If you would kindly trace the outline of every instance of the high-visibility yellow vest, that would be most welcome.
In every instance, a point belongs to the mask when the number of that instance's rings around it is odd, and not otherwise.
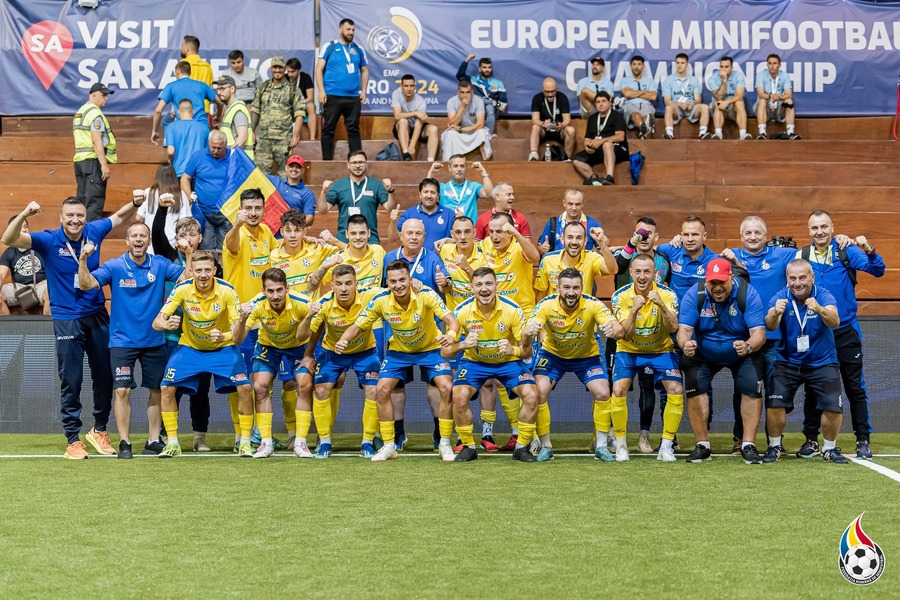
[[[250,113],[243,101],[239,100],[235,100],[227,106],[220,122],[219,130],[225,133],[227,140],[227,144],[230,148],[234,146],[237,134],[236,126],[233,123],[235,115],[240,112],[246,116],[248,124],[248,137],[242,148],[252,160],[254,157],[254,150],[255,142],[254,135],[251,124],[251,118]]]
[[[94,120],[99,117],[102,121],[105,130],[104,135],[104,152],[108,164],[116,164],[117,160],[116,145],[116,139],[111,129],[109,122],[99,107],[91,102],[86,102],[75,115],[73,121],[73,132],[75,147],[74,163],[97,158],[92,142],[91,125]]]

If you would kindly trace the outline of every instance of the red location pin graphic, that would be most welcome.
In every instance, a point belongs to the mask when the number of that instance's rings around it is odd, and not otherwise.
[[[30,27],[24,34],[22,38],[22,50],[26,59],[38,77],[44,88],[48,90],[70,56],[73,48],[73,39],[68,29],[62,24],[52,21],[41,21]]]

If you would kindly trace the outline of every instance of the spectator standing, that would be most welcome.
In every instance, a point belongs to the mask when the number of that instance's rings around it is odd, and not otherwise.
[[[285,161],[291,150],[299,141],[300,131],[306,111],[305,101],[299,91],[285,76],[285,61],[283,57],[277,56],[271,59],[270,65],[272,77],[257,88],[255,97],[251,109],[251,128],[256,134],[255,163],[266,175],[272,172],[273,162],[279,175],[285,176]]]
[[[186,99],[178,104],[179,118],[166,128],[163,143],[170,161],[178,177],[182,176],[189,160],[194,153],[205,148],[209,132],[208,122],[199,122],[193,119],[193,108],[190,100]]]
[[[305,216],[305,226],[309,227],[313,225],[316,209],[316,199],[314,194],[304,183],[305,162],[298,154],[288,156],[286,163],[286,169],[287,177],[283,178],[271,174],[266,177],[272,182],[276,189],[291,209],[302,212]]]
[[[398,206],[393,209],[390,214],[391,222],[388,228],[388,242],[392,243],[399,239],[398,234],[402,229],[405,221],[409,219],[419,219],[424,225],[424,246],[433,251],[435,242],[449,238],[456,214],[454,210],[438,204],[440,183],[433,179],[426,178],[418,185],[420,202],[421,203],[402,212]]]
[[[159,144],[159,128],[162,121],[163,130],[172,122],[172,118],[163,118],[163,112],[168,104],[172,105],[173,109],[179,105],[182,100],[187,99],[191,101],[193,109],[193,118],[208,125],[209,117],[207,107],[209,102],[217,102],[216,93],[211,86],[190,78],[191,68],[190,64],[184,60],[177,63],[175,67],[175,80],[166,85],[159,95],[157,104],[152,117],[151,134],[150,139],[152,143]]]
[[[222,75],[216,82],[219,100],[224,106],[224,111],[219,121],[219,130],[225,133],[229,148],[241,147],[251,159],[255,158],[255,145],[256,141],[251,123],[251,114],[244,102],[237,97],[236,93],[235,80],[229,76]]]
[[[183,218],[191,216],[191,203],[189,198],[181,189],[179,180],[171,166],[167,164],[158,167],[153,184],[144,191],[145,199],[134,218],[137,222],[146,224],[150,230],[149,246],[145,249],[147,253],[161,256],[171,261],[177,260],[178,252],[176,241],[176,223]]]
[[[343,18],[339,25],[339,37],[324,46],[316,63],[315,78],[319,104],[324,108],[321,142],[323,160],[332,160],[334,151],[334,133],[339,120],[343,116],[348,138],[349,152],[363,149],[358,126],[362,105],[365,101],[369,77],[367,61],[363,49],[354,42],[355,24],[351,19]]]
[[[481,214],[475,224],[475,239],[480,241],[489,237],[489,222],[495,214],[504,213],[511,217],[515,229],[522,235],[530,239],[531,235],[530,226],[524,214],[512,208],[515,199],[513,186],[506,182],[502,182],[493,187],[492,194],[495,204],[491,210]]]
[[[563,249],[565,245],[563,241],[563,232],[569,223],[581,223],[587,233],[596,228],[600,228],[601,224],[594,218],[583,214],[584,196],[583,191],[573,188],[569,188],[564,193],[563,202],[564,212],[559,215],[548,220],[539,238],[539,243],[538,247],[542,255],[554,251]],[[596,244],[591,236],[585,236],[585,250],[593,250]]]
[[[450,180],[440,184],[440,204],[454,210],[459,210],[474,223],[478,217],[478,210],[477,203],[479,199],[490,198],[493,190],[493,185],[485,168],[481,162],[476,161],[472,163],[473,168],[481,172],[481,183],[466,180],[467,162],[465,156],[460,154],[456,154],[450,157],[448,168],[451,174]],[[433,162],[426,177],[433,178],[443,165],[438,162]]]
[[[229,54],[230,69],[223,72],[223,75],[231,77],[234,81],[237,98],[243,102],[249,107],[252,103],[254,99],[256,90],[262,83],[261,77],[258,71],[246,65],[243,52],[240,50],[233,50]]]
[[[88,221],[94,221],[101,218],[106,199],[107,182],[110,176],[109,165],[117,163],[116,138],[102,109],[106,106],[110,94],[115,93],[101,83],[96,83],[90,88],[88,102],[81,106],[73,120],[73,131],[75,154],[73,158],[76,182],[76,197],[84,204]]]

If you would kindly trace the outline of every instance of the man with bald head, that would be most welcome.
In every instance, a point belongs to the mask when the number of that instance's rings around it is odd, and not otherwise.
[[[203,217],[204,225],[201,249],[211,250],[216,253],[220,253],[225,236],[231,228],[231,222],[219,211],[222,190],[224,189],[230,152],[227,143],[227,136],[222,130],[212,130],[208,136],[208,147],[197,151],[188,161],[181,179],[181,191],[189,197],[193,190],[196,194],[196,205]]]
[[[528,161],[539,161],[538,146],[542,141],[559,143],[563,145],[567,162],[574,153],[575,143],[575,129],[571,122],[569,101],[565,94],[558,92],[555,79],[548,77],[543,82],[542,92],[537,94],[533,97],[531,106],[532,116],[532,127],[530,135],[530,152]]]
[[[501,213],[507,214],[512,218],[515,229],[524,236],[530,238],[531,234],[530,226],[526,217],[523,213],[512,208],[515,200],[513,185],[507,182],[499,182],[493,189],[491,194],[494,200],[494,207],[479,216],[475,224],[475,239],[480,241],[488,237],[490,220],[495,215]]]

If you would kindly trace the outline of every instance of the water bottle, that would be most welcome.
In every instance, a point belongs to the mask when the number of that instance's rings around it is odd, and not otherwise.
[[[550,145],[548,142],[546,145],[545,143],[544,160],[546,162],[551,162],[552,158],[551,157],[551,152]]]

